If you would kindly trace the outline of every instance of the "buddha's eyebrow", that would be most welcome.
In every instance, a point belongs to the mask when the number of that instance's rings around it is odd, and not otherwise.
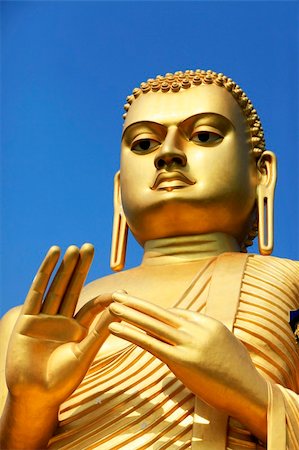
[[[204,113],[196,114],[192,116],[190,116],[179,123],[178,126],[183,126],[186,124],[190,124],[195,125],[197,122],[206,120],[207,122],[213,120],[219,124],[219,126],[225,129],[227,129],[231,128],[235,129],[235,127],[231,121],[226,117],[220,114],[211,112],[206,112]]]
[[[233,123],[226,117],[220,114],[216,113],[208,112],[204,112],[206,113],[201,113],[190,116],[184,119],[175,125],[179,126],[177,127],[181,127],[187,124],[194,124],[201,120],[217,120],[217,122],[225,128],[231,128],[235,129]],[[155,129],[158,127],[166,131],[169,125],[170,124],[164,123],[159,123],[154,121],[150,121],[144,120],[145,121],[140,121],[132,123],[128,127],[124,129],[122,136],[122,140],[124,139],[125,135],[135,128],[142,127],[150,129]]]
[[[139,121],[131,124],[126,128],[124,130],[122,134],[122,140],[124,139],[125,135],[131,131],[133,129],[142,127],[146,129],[153,130],[159,127],[159,128],[167,130],[167,125],[162,124],[154,121]]]

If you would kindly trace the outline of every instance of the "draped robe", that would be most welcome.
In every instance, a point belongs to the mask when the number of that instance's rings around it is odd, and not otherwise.
[[[83,381],[77,389],[61,407],[58,429],[48,445],[51,450],[115,449],[184,449],[201,450],[221,448],[234,450],[249,449],[261,449],[266,447],[241,424],[231,417],[224,433],[224,446],[216,444],[223,441],[223,437],[213,422],[213,414],[207,419],[206,413],[207,405],[191,393],[174,375],[164,363],[134,344],[125,343],[109,353],[99,352]],[[280,401],[279,412],[286,424],[286,449],[291,450],[299,449],[298,354],[298,347],[289,323],[290,310],[299,309],[299,267],[297,262],[278,258],[249,255],[240,282],[239,296],[233,331],[236,337],[246,346],[257,369],[274,387]],[[210,286],[217,257],[206,258],[205,263],[188,288],[174,306],[205,314]],[[268,411],[269,430],[280,434],[285,432],[274,428],[282,421]],[[210,438],[215,440],[211,445]]]

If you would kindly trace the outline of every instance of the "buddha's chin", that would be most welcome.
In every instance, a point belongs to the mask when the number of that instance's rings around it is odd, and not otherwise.
[[[234,237],[237,241],[241,241],[245,234],[248,227],[249,218],[253,207],[248,205],[245,210],[244,206],[236,211],[236,208],[227,209],[227,205],[219,209],[219,205],[205,204],[201,205],[189,203],[185,204],[173,204],[166,203],[155,208],[141,209],[137,211],[126,211],[127,221],[131,231],[138,242],[142,245],[147,241],[155,239],[178,236],[197,235],[218,232],[224,233]]]

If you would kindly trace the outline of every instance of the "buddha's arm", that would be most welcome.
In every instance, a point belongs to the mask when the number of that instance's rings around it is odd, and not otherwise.
[[[123,324],[113,323],[108,326],[111,332],[138,345],[151,353],[166,363],[173,372],[193,393],[214,407],[223,411],[239,420],[256,436],[266,443],[267,436],[267,407],[268,403],[267,384],[263,377],[259,374],[252,362],[249,353],[236,337],[223,325],[219,322],[202,314],[179,310],[167,310],[128,295],[115,293],[113,297],[116,301],[110,305],[110,312],[125,322]],[[142,331],[126,326],[125,321],[137,327]]]
[[[103,313],[92,331],[88,333],[88,329],[95,316],[111,302],[111,295],[107,294],[91,301],[74,315],[79,295],[92,260],[93,252],[92,246],[86,244],[80,251],[74,247],[69,248],[45,298],[44,297],[47,284],[59,257],[59,251],[57,247],[50,250],[35,278],[11,335],[8,347],[5,372],[8,394],[1,422],[1,449],[30,450],[45,448],[56,426],[59,407],[81,382],[96,354],[108,335],[108,324],[113,320],[108,311]]]

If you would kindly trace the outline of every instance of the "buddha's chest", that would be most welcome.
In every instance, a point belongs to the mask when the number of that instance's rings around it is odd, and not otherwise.
[[[102,349],[80,387],[63,406],[61,413],[60,436],[54,439],[51,449],[116,448],[171,448],[173,436],[191,448],[193,420],[194,397],[188,390],[169,370],[162,362],[143,350],[119,340],[108,338],[107,347]],[[247,347],[257,368],[266,377],[296,390],[295,367],[298,360],[292,340],[292,334],[288,324],[288,311],[295,304],[296,294],[292,283],[288,284],[282,273],[269,273],[268,267],[257,266],[253,260],[246,267],[241,281],[239,300],[234,329],[234,333]],[[185,271],[177,272],[177,276],[173,278],[173,274],[165,272],[158,277],[157,273],[146,274],[141,282],[140,273],[136,273],[136,281],[117,286],[116,289],[126,289],[133,295],[158,303],[157,298],[170,303],[167,307],[174,306],[204,313],[209,296],[209,292],[213,275],[213,266],[198,268],[196,274]],[[160,283],[155,283],[155,277],[159,279]]]

